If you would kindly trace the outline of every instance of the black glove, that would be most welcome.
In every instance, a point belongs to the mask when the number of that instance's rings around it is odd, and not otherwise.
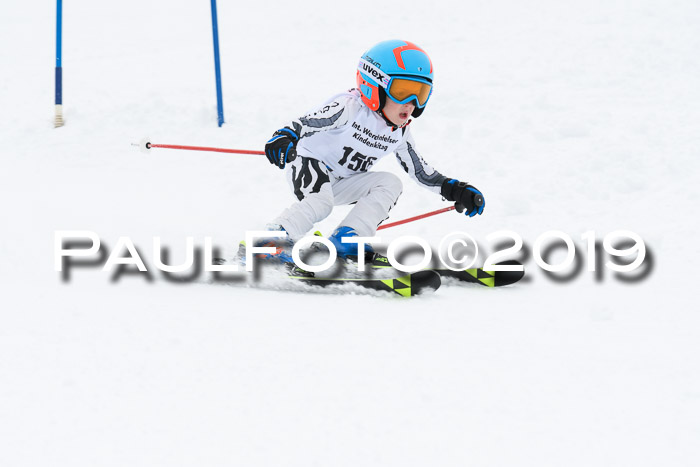
[[[296,144],[300,137],[294,131],[286,127],[275,132],[270,140],[265,144],[265,153],[270,163],[277,166],[281,169],[285,169],[286,163],[293,161],[296,157]]]
[[[472,217],[478,214],[481,215],[485,206],[485,201],[483,195],[478,189],[473,186],[455,179],[447,179],[442,183],[441,190],[442,196],[449,201],[454,201],[456,210],[460,213],[466,210],[465,215]]]

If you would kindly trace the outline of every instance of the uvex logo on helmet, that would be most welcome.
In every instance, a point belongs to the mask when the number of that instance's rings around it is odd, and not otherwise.
[[[387,81],[387,79],[384,75],[371,65],[367,62],[363,62],[362,65],[362,69],[369,74],[370,74],[376,79],[383,83]]]

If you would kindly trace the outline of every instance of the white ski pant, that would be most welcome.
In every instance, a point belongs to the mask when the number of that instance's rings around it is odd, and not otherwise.
[[[402,191],[402,183],[398,177],[388,172],[363,172],[344,178],[335,178],[323,163],[311,158],[297,157],[287,168],[287,180],[299,201],[283,211],[273,222],[282,226],[293,240],[297,241],[313,228],[314,224],[324,219],[330,215],[334,206],[356,203],[354,207],[339,225],[351,227],[361,236],[373,236],[381,222],[388,218],[388,213],[395,204]]]

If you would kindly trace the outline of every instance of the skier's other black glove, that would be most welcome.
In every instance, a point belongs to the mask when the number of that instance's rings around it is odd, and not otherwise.
[[[478,189],[473,186],[455,179],[447,179],[442,183],[441,190],[442,196],[449,201],[454,201],[456,210],[460,213],[465,212],[469,217],[473,217],[478,214],[481,215],[485,206],[485,201],[483,195]]]
[[[277,166],[281,169],[284,169],[287,163],[293,161],[296,157],[296,144],[299,139],[298,135],[294,131],[286,127],[275,132],[270,140],[265,144],[265,153],[270,163]]]

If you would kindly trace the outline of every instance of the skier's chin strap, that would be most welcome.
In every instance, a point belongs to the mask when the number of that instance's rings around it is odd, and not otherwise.
[[[390,121],[384,113],[383,108],[377,111],[377,112],[383,119],[387,125],[391,127],[392,131],[394,131],[400,128],[404,128],[410,124],[412,120],[409,118],[406,122],[399,126],[395,125],[394,123]]]

